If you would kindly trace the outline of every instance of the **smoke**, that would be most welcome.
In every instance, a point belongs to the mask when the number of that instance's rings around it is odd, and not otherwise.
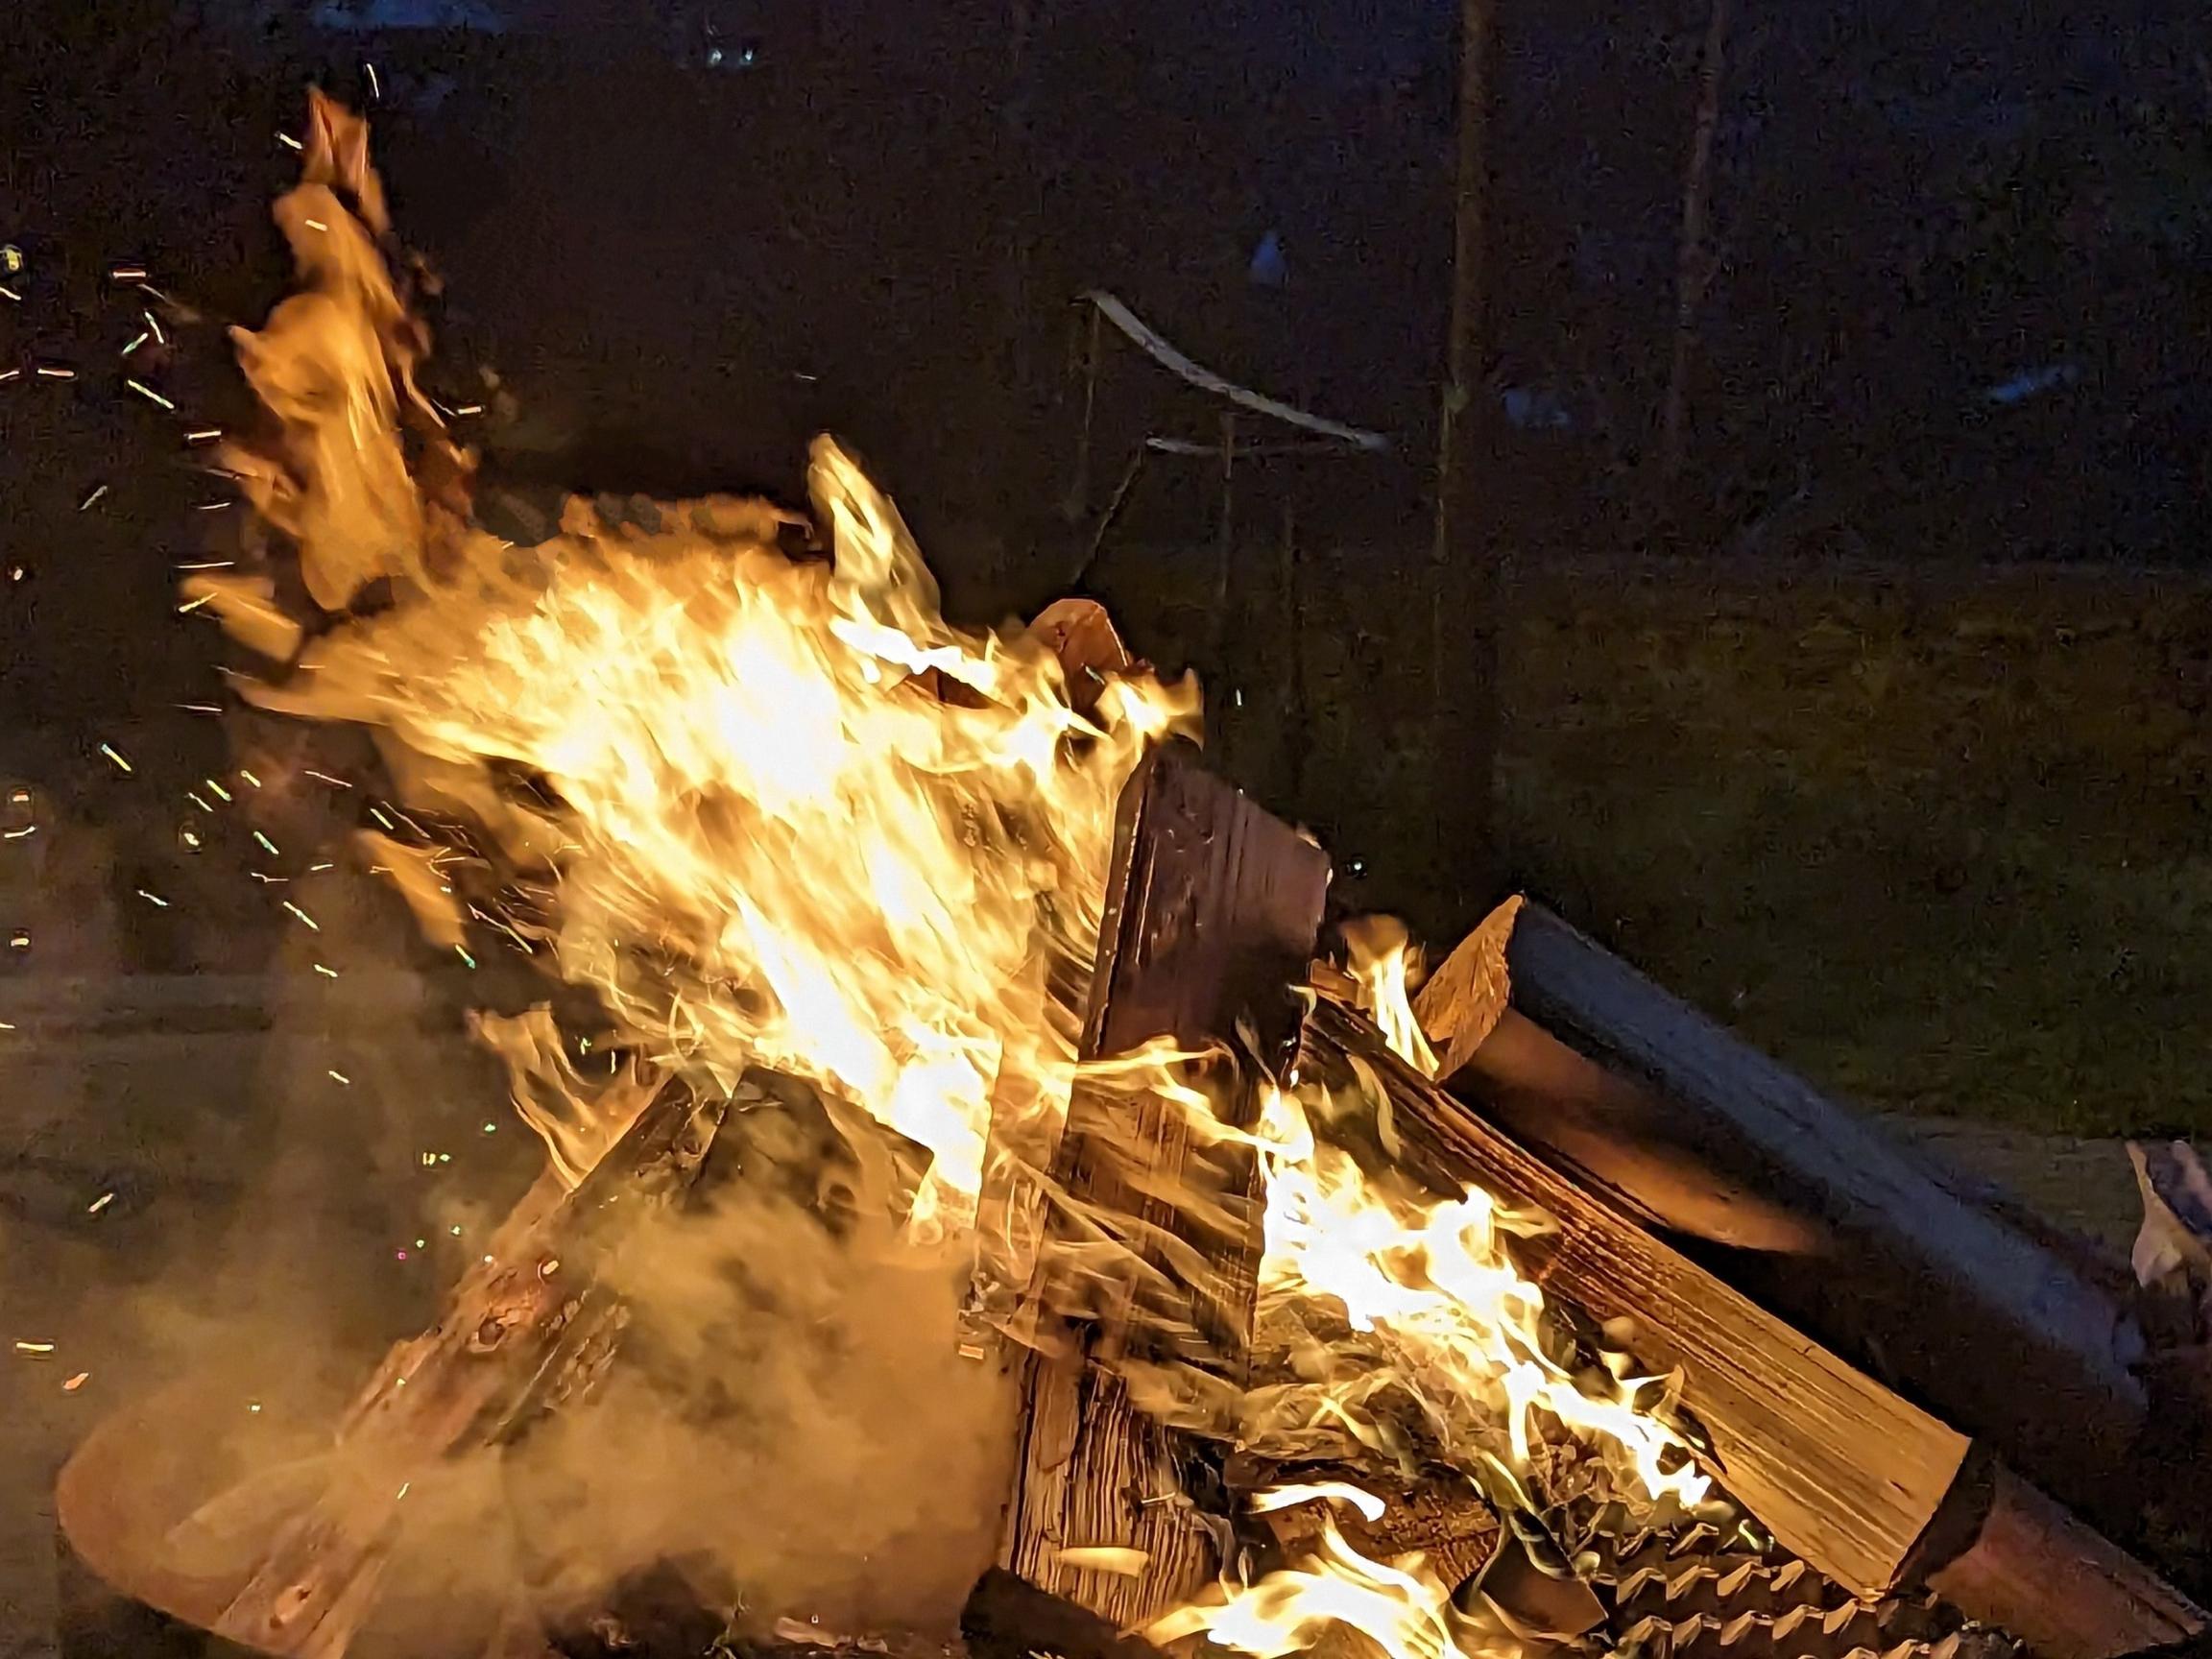
[[[924,1250],[895,1230],[893,1195],[866,1173],[826,1114],[791,1091],[748,1104],[726,1120],[688,1208],[615,1255],[603,1275],[630,1310],[620,1359],[584,1405],[539,1422],[509,1458],[509,1487],[538,1597],[560,1618],[618,1603],[623,1579],[672,1563],[699,1600],[761,1632],[781,1617],[841,1632],[951,1632],[964,1595],[995,1556],[1013,1448],[1014,1385],[999,1366],[960,1358],[952,1335],[971,1258],[967,1247]]]

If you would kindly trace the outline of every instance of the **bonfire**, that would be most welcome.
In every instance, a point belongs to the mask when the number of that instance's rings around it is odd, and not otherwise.
[[[1439,1087],[1511,1044],[1509,905],[1414,999],[1421,953],[1372,918],[1322,937],[1329,867],[1322,850],[1207,776],[1193,757],[1198,695],[1131,660],[1097,609],[1071,602],[997,631],[954,626],[897,511],[834,440],[814,446],[805,510],[734,496],[666,502],[614,523],[579,498],[541,544],[511,545],[471,519],[472,456],[416,378],[429,341],[410,306],[363,124],[317,99],[300,183],[276,204],[297,289],[235,347],[266,420],[222,453],[260,518],[255,558],[185,586],[256,661],[240,692],[260,709],[372,733],[397,810],[355,847],[444,950],[491,933],[541,979],[537,1006],[475,1019],[545,1166],[426,1332],[391,1352],[314,1459],[229,1475],[107,1575],[254,1651],[437,1654],[970,1647],[1013,1655],[1210,1644],[1261,1657],[1348,1642],[1408,1659],[1700,1640],[1761,1654],[2010,1644],[1934,1594],[1914,1550],[1968,1464],[1967,1442],[1739,1296]],[[1754,1344],[1775,1396],[1717,1377],[1705,1341]],[[1791,1438],[1785,1399],[1844,1402],[1835,1435]],[[1664,1330],[1628,1286],[1649,1279],[1689,1310]],[[464,1594],[429,1556],[480,1556]]]

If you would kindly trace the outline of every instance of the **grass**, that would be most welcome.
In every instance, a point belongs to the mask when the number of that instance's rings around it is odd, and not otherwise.
[[[1501,832],[1511,874],[1670,986],[1820,1082],[1873,1105],[2085,1134],[2212,1130],[2212,588],[2175,580],[2011,571],[1906,578],[1893,571],[1803,579],[1769,571],[1698,577],[1608,568],[1513,583],[1502,648]]]

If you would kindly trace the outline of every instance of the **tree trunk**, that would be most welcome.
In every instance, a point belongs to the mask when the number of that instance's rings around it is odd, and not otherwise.
[[[1439,797],[1411,806],[1428,820],[1435,843],[1408,884],[1445,916],[1461,921],[1488,884],[1489,800],[1495,743],[1496,545],[1481,524],[1494,421],[1489,404],[1488,238],[1490,73],[1495,29],[1494,0],[1460,0],[1456,171],[1450,314],[1435,479],[1435,522],[1421,602],[1427,613],[1428,767]]]
[[[1671,492],[1680,477],[1686,458],[1689,377],[1695,353],[1697,321],[1713,273],[1713,257],[1707,245],[1714,154],[1720,108],[1727,36],[1733,0],[1711,0],[1700,61],[1697,108],[1684,180],[1671,360],[1662,416],[1660,455],[1662,481]]]

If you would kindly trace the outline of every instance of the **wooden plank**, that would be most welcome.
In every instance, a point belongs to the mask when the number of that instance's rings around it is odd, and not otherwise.
[[[1471,1052],[1455,1044],[1445,1080],[1672,1225],[1760,1252],[1714,1259],[1730,1283],[1998,1450],[2035,1482],[2091,1513],[2128,1506],[2128,1482],[2115,1479],[2146,1416],[2145,1390],[2129,1369],[2142,1342],[2129,1313],[2067,1258],[1954,1190],[1928,1162],[1688,1006],[1546,910],[1531,902],[1514,915],[1503,950],[1512,1008]],[[1547,1113],[1545,1056],[1514,1014],[1617,1080],[1565,1113]],[[1750,1217],[1750,1237],[1711,1226],[1717,1207]],[[1687,1182],[1693,1214],[1668,1211]],[[1778,1223],[1793,1214],[1799,1237]]]
[[[1125,791],[1083,1053],[1091,1058],[1119,1053],[1163,1034],[1190,1046],[1231,1035],[1240,1018],[1287,1041],[1298,1022],[1290,994],[1314,945],[1330,875],[1325,854],[1174,749],[1153,757]],[[1031,1361],[1027,1411],[1002,1562],[1022,1578],[1127,1629],[1143,1623],[1200,1591],[1219,1570],[1213,1536],[1185,1496],[1174,1448],[1166,1431],[1134,1410],[1122,1383],[1101,1364],[1146,1333],[1132,1330],[1125,1296],[1061,1352]],[[1172,1230],[1179,1213],[1150,1192],[1194,1172],[1184,1110],[1157,1100],[1109,1103],[1080,1094],[1072,1108],[1060,1176],[1071,1200]],[[1256,1217],[1234,1243],[1214,1242],[1215,1294],[1180,1310],[1195,1339],[1184,1358],[1239,1350],[1249,1329],[1223,1330],[1223,1320],[1248,1322],[1258,1235]],[[1144,1568],[1134,1577],[1062,1561],[1062,1551],[1102,1547],[1143,1551]],[[1156,1330],[1164,1310],[1149,1307],[1146,1323]],[[1228,1179],[1250,1181],[1248,1163]]]
[[[254,1570],[211,1625],[217,1633],[261,1650],[327,1659],[343,1653],[378,1597],[406,1486],[458,1449],[491,1443],[539,1407],[547,1388],[563,1384],[563,1362],[580,1358],[573,1343],[598,1335],[600,1309],[612,1300],[594,1282],[595,1262],[654,1212],[677,1201],[699,1170],[728,1103],[700,1101],[682,1084],[666,1083],[573,1191],[547,1169],[493,1235],[484,1261],[465,1274],[449,1296],[439,1325],[393,1348],[340,1425],[329,1485],[308,1507],[279,1527]]]
[[[1900,1583],[1915,1547],[1951,1494],[1969,1450],[1969,1441],[1840,1360],[1651,1236],[1615,1202],[1571,1178],[1396,1060],[1363,1018],[1322,1000],[1307,1022],[1306,1062],[1327,1068],[1354,1054],[1376,1070],[1389,1091],[1397,1131],[1418,1170],[1450,1190],[1471,1184],[1551,1214],[1557,1230],[1516,1250],[1524,1273],[1593,1320],[1631,1320],[1638,1362],[1681,1374],[1681,1402],[1711,1440],[1714,1463],[1728,1488],[1788,1548],[1860,1594],[1878,1595]]]

